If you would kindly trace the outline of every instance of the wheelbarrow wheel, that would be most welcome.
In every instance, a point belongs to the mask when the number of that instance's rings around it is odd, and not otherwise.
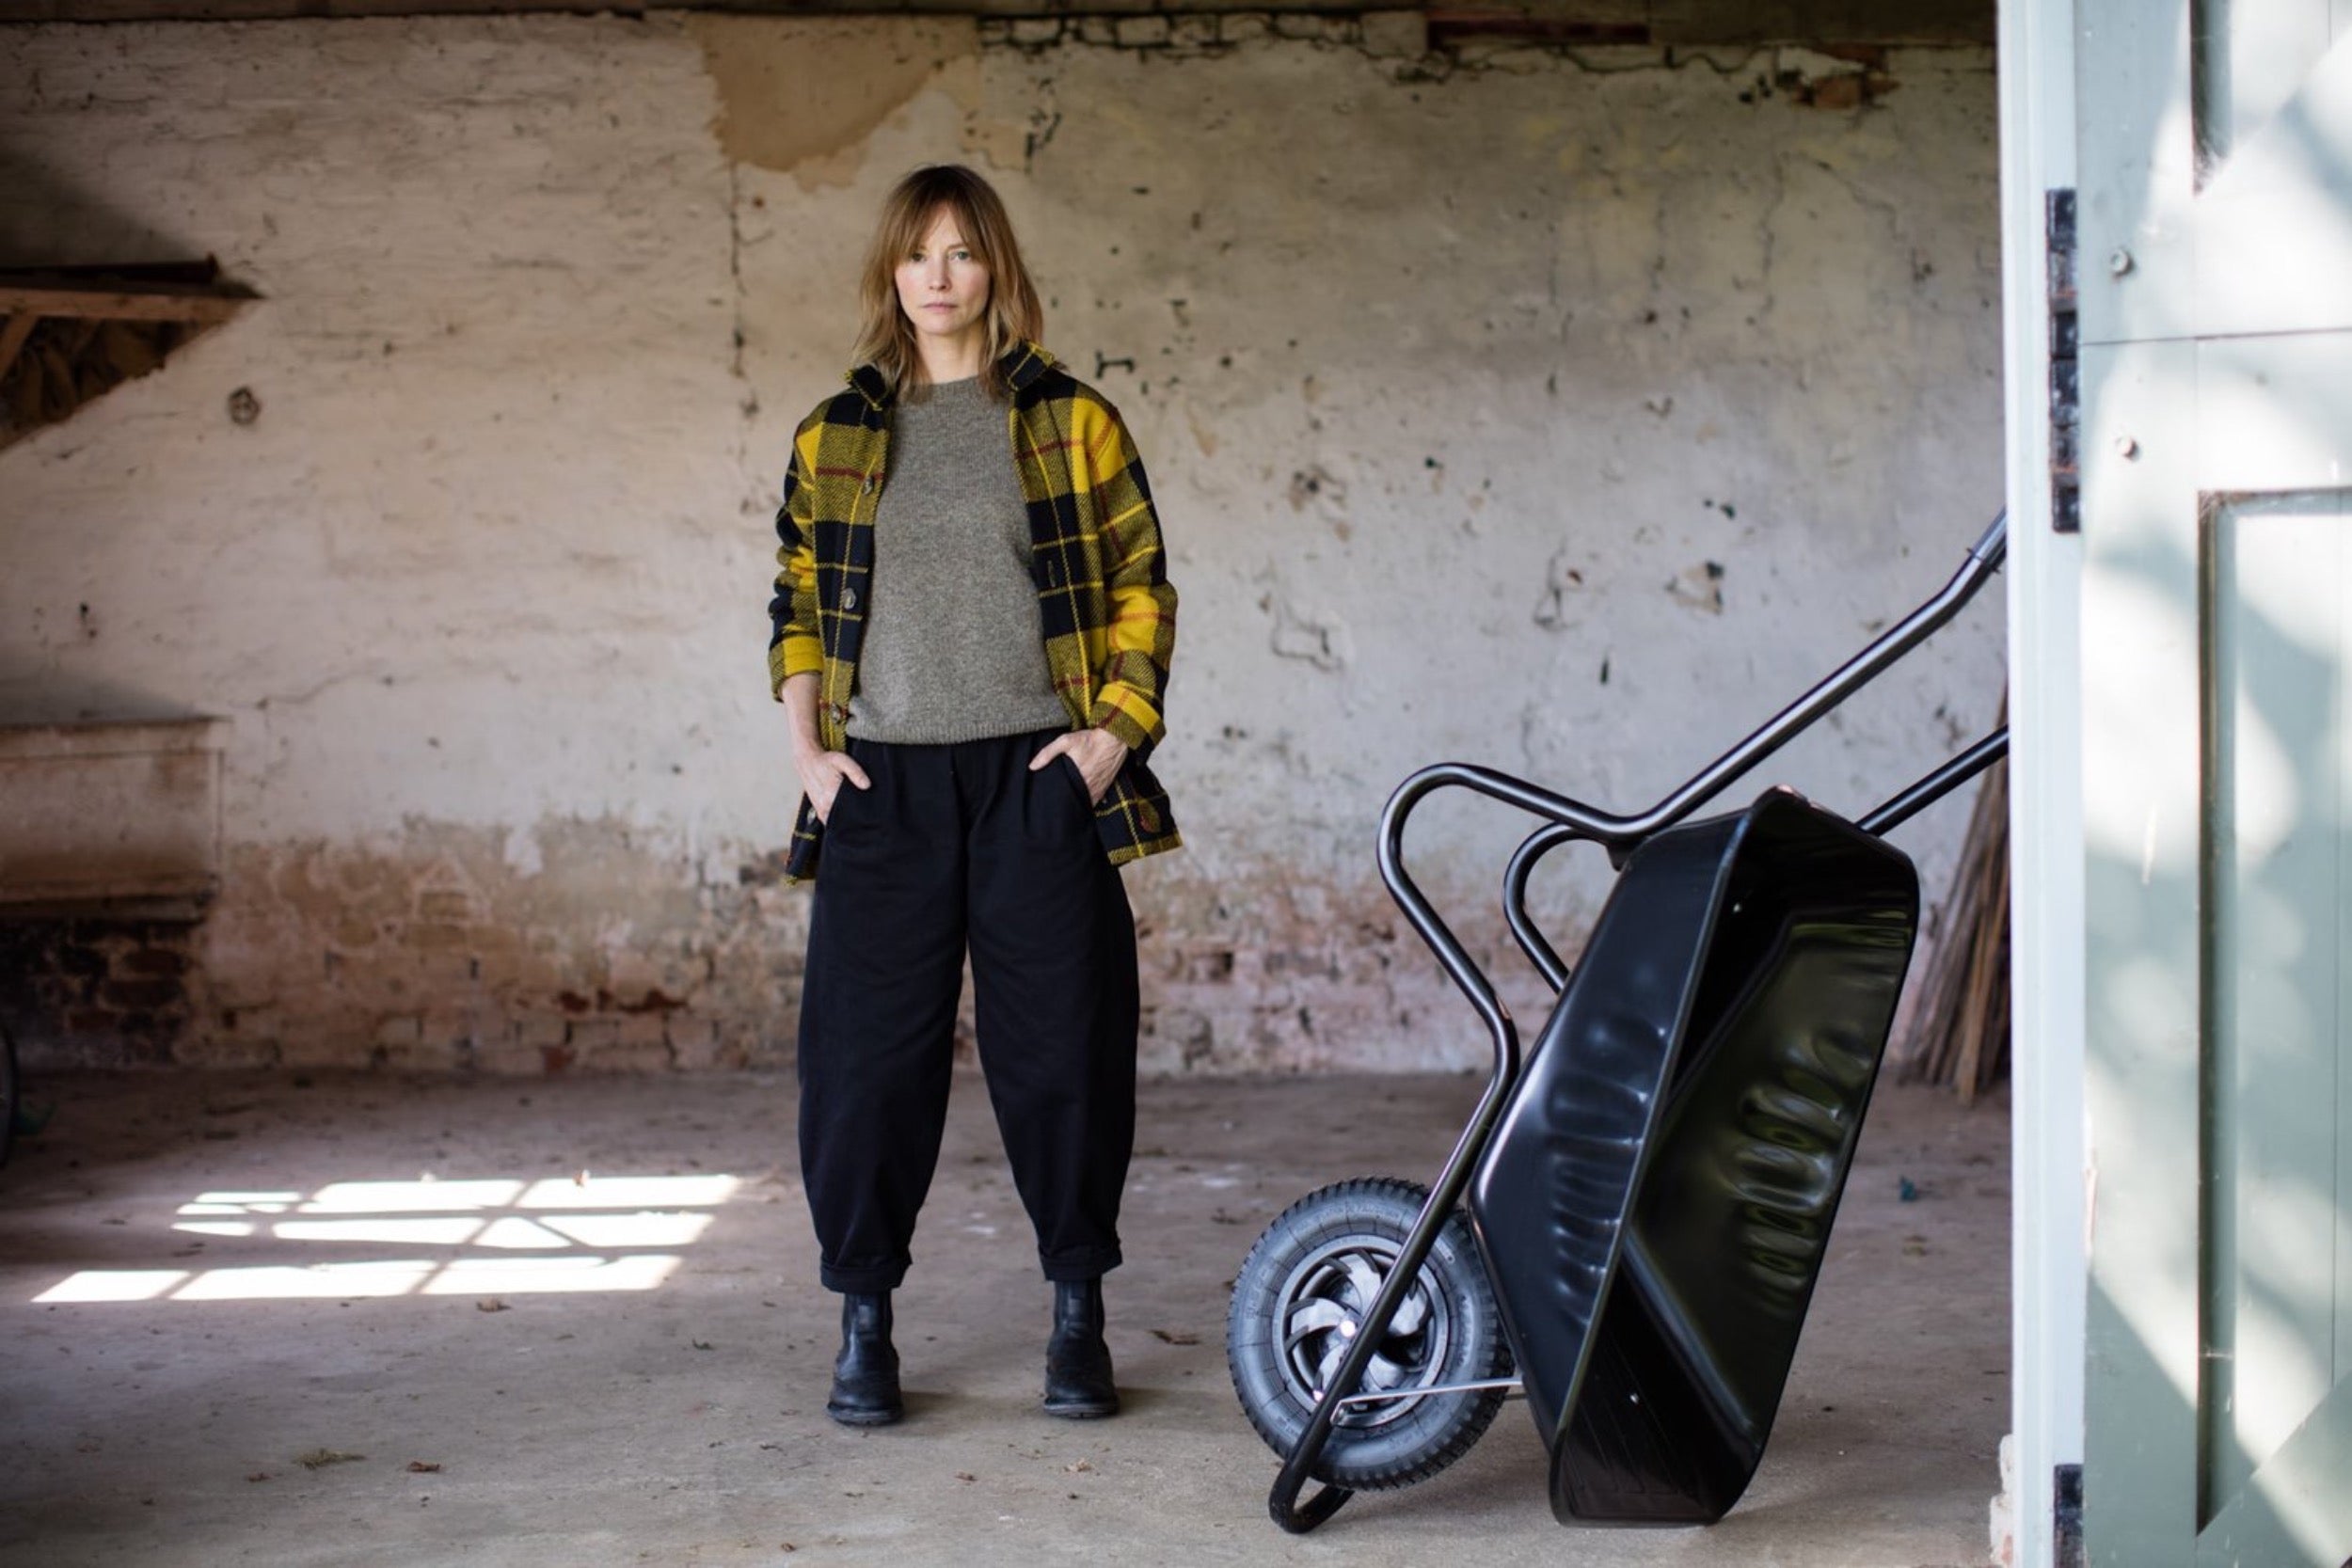
[[[1233,1285],[1227,1336],[1229,1368],[1244,1412],[1275,1451],[1287,1455],[1305,1428],[1425,1202],[1426,1189],[1400,1179],[1370,1178],[1338,1183],[1304,1196],[1272,1223],[1254,1245]],[[1343,1407],[1311,1473],[1322,1481],[1353,1490],[1396,1489],[1432,1477],[1465,1453],[1489,1425],[1503,1398],[1502,1389],[1418,1395],[1415,1390],[1508,1376],[1510,1360],[1492,1291],[1464,1215],[1450,1215],[1363,1375],[1359,1393],[1388,1395],[1377,1402]]]

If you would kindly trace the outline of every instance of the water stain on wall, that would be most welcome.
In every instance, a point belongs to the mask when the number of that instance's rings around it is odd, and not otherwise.
[[[799,175],[805,185],[849,185],[856,177],[866,138],[954,61],[978,55],[977,30],[972,19],[848,19],[837,21],[787,21],[769,17],[694,13],[686,25],[702,49],[720,103],[714,127],[724,154],[735,162]]]

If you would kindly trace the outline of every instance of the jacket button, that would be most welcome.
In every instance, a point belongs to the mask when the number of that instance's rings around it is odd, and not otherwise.
[[[872,493],[876,487],[876,476],[870,472],[864,476],[863,488],[866,493]]]
[[[1156,832],[1160,827],[1160,816],[1152,805],[1147,802],[1140,805],[1137,812],[1137,817],[1140,824],[1147,832]]]
[[[844,611],[855,611],[858,607],[859,599],[856,590],[852,587],[844,587],[841,596],[841,607]]]

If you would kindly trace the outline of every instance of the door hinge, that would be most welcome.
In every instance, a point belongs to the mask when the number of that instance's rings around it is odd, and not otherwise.
[[[2076,249],[2076,192],[2070,187],[2045,192],[2045,228],[2049,334],[2050,502],[2053,530],[2060,534],[2080,532],[2078,315],[2075,276]]]
[[[2083,1528],[2083,1477],[2080,1464],[2062,1464],[2055,1466],[2053,1549],[2054,1568],[2086,1568]]]

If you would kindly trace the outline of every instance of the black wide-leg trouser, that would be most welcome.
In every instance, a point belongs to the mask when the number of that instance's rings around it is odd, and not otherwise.
[[[974,979],[977,1048],[1001,1134],[1048,1280],[1092,1279],[1121,1261],[1116,1225],[1133,1143],[1138,998],[1134,925],[1119,872],[1106,861],[1079,769],[1066,756],[1033,773],[1028,763],[1058,731],[946,745],[850,744],[872,787],[842,786],[829,813],[813,905],[799,1042],[801,1160],[827,1289],[867,1293],[898,1288],[910,1265],[910,1242],[937,1162],[948,1100],[953,1033],[967,943]]]

